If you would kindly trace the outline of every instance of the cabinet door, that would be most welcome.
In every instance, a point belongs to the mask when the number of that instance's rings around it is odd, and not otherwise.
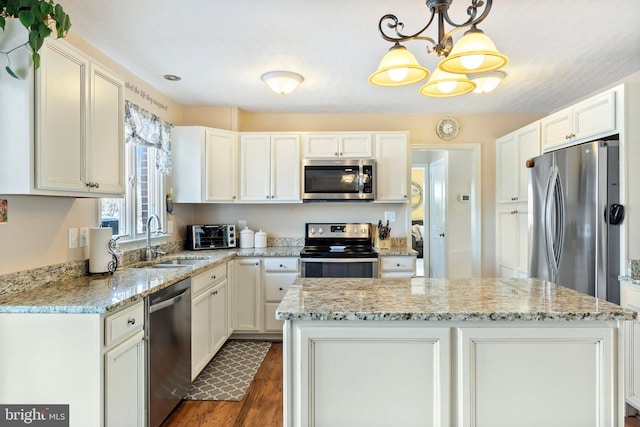
[[[270,159],[270,138],[269,134],[243,134],[240,138],[240,171],[241,175],[240,182],[240,201],[247,202],[265,201],[269,200],[271,192],[270,184],[271,180]]]
[[[518,241],[516,231],[518,228],[516,207],[512,206],[506,206],[497,212],[497,231],[496,248],[497,270],[498,277],[514,278],[517,275],[516,270],[518,259],[517,249],[518,251]]]
[[[558,147],[569,142],[573,127],[571,109],[566,109],[541,119],[541,139],[543,151]]]
[[[235,315],[234,330],[239,331],[250,331],[259,332],[262,326],[261,315],[262,300],[260,291],[261,285],[261,280],[260,261],[256,259],[239,259],[235,261]]]
[[[612,91],[596,96],[576,105],[573,110],[574,139],[578,140],[585,139],[594,138],[600,135],[611,133],[616,129],[616,121],[615,92]]]
[[[201,372],[213,356],[212,328],[213,320],[211,301],[211,289],[207,289],[192,299],[192,329],[191,334],[192,338],[191,363],[191,375],[192,381]]]
[[[518,190],[518,172],[516,169],[516,159],[518,158],[517,139],[515,133],[512,133],[496,140],[496,175],[497,203],[513,203],[517,196]]]
[[[212,338],[213,356],[222,346],[227,338],[227,281],[225,280],[214,288],[211,294],[212,326]]]
[[[36,180],[38,189],[74,191],[87,192],[88,188],[85,184],[85,167],[84,150],[86,136],[85,132],[88,67],[88,59],[58,43],[45,42],[41,51],[42,61],[37,73],[36,88],[37,99],[36,118]]]
[[[517,276],[521,278],[525,278],[529,277],[529,243],[528,220],[528,209],[526,204],[519,203],[516,216],[517,218],[517,238],[518,242],[517,263]]]
[[[235,202],[237,198],[238,166],[238,156],[237,137],[235,133],[211,129],[206,129],[206,142],[205,146],[206,158],[206,201],[227,202]]]
[[[369,158],[373,157],[373,146],[371,134],[346,134],[339,136],[339,156],[345,158]]]
[[[142,331],[105,353],[105,426],[144,427],[145,423],[145,365],[144,334]]]
[[[539,122],[520,130],[517,134],[517,150],[518,148],[517,162],[515,166],[518,176],[518,183],[519,187],[516,196],[518,202],[523,202],[528,200],[528,195],[529,173],[526,167],[526,161],[540,154],[540,141]]]
[[[408,190],[410,178],[408,160],[409,141],[407,133],[400,133],[396,134],[376,134],[376,180],[374,183],[376,190],[375,202],[406,202],[409,200],[408,195]]]
[[[339,156],[339,152],[338,148],[339,144],[339,139],[337,134],[303,134],[303,155],[305,159],[312,159],[335,158]]]
[[[87,181],[95,186],[89,186],[91,192],[111,194],[124,194],[124,82],[118,77],[96,64],[91,64],[90,93],[90,116],[86,156],[87,160]]]
[[[271,194],[270,200],[276,202],[287,202],[291,201],[296,202],[301,201],[300,190],[300,171],[301,167],[300,156],[300,139],[298,135],[271,135]]]

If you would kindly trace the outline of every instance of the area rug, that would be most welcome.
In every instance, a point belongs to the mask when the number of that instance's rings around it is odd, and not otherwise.
[[[195,380],[184,399],[192,400],[241,401],[244,395],[271,346],[271,342],[238,340],[231,340],[226,342],[209,364]]]

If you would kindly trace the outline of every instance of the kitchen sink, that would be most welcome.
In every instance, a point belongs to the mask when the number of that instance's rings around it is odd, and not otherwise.
[[[174,259],[172,260],[164,261],[160,264],[156,264],[156,266],[160,265],[165,266],[171,266],[190,265],[194,265],[199,263],[203,261],[202,259]]]

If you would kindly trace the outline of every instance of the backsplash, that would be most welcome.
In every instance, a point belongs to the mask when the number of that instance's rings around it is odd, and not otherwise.
[[[640,279],[640,260],[628,260],[627,263],[627,270],[626,274],[632,279]]]

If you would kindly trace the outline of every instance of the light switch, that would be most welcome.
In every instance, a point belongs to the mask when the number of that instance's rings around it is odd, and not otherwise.
[[[79,240],[79,246],[82,247],[87,247],[89,238],[88,231],[88,227],[82,227],[78,230],[80,231]]]
[[[73,249],[78,247],[78,228],[69,228],[68,233],[68,245],[69,249]]]
[[[172,234],[173,232],[173,222],[174,221],[171,220],[167,221],[167,232],[168,234]]]

